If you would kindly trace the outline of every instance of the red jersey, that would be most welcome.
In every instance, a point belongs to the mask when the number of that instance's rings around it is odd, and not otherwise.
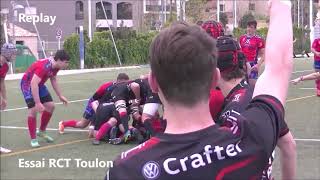
[[[257,60],[259,50],[265,48],[265,44],[264,39],[256,35],[250,36],[245,34],[240,37],[239,42],[242,50],[248,62],[253,62]]]
[[[102,97],[106,91],[106,89],[107,89],[112,85],[115,83],[112,81],[108,81],[110,82],[107,82],[103,84],[96,90],[95,94],[96,94],[100,97]]]
[[[5,78],[8,71],[9,67],[7,63],[4,63],[0,68],[0,78]]]
[[[222,106],[224,102],[224,96],[221,91],[222,90],[212,89],[210,92],[209,106],[211,115],[214,120],[218,119],[217,118],[218,113],[222,111]]]
[[[315,39],[312,44],[312,48],[316,50],[314,51],[320,52],[320,38],[316,39]],[[316,61],[320,61],[320,56],[318,56],[314,55],[314,60]]]
[[[41,59],[31,64],[31,66],[27,69],[22,78],[22,82],[23,81],[30,85],[32,79],[34,74],[35,74],[40,78],[41,78],[39,85],[44,85],[45,82],[50,78],[57,75],[59,69],[54,69],[52,66],[53,59]]]

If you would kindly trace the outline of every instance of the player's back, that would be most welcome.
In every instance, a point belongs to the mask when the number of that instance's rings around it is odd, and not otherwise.
[[[35,74],[41,78],[41,80],[40,84],[44,84],[48,79],[49,77],[54,76],[57,74],[58,70],[54,70],[52,67],[52,62],[50,62],[54,60],[46,59],[40,59],[42,60],[38,60],[32,63],[25,72],[22,78],[23,81],[28,82],[30,83],[33,76]]]
[[[148,141],[134,148],[122,153],[120,157],[114,162],[114,166],[107,175],[105,179],[119,179],[123,180],[128,179],[163,179],[167,180],[174,179],[256,179],[261,178],[262,172],[276,145],[280,130],[279,125],[284,119],[284,110],[280,102],[272,96],[262,95],[253,99],[244,113],[230,112],[229,118],[233,119],[237,122],[238,134],[232,133],[229,128],[226,128],[216,125],[194,132],[183,134],[159,134],[152,138]]]
[[[199,179],[203,180],[210,179],[251,179],[259,175],[267,161],[267,155],[262,146],[253,143],[249,146],[240,144],[242,139],[232,134],[227,130],[221,129],[216,126],[212,126],[204,130],[183,135],[178,136],[174,135],[166,134],[159,135],[136,147],[121,154],[121,160],[114,162],[118,169],[111,169],[109,173],[110,179],[163,179],[167,180],[174,179]]]

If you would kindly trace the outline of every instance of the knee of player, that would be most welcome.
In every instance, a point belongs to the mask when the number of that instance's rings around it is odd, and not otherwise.
[[[28,110],[28,117],[36,117],[37,113],[36,109],[34,107],[29,109]]]
[[[117,125],[118,121],[116,118],[112,117],[111,117],[108,122],[111,126],[113,126]]]
[[[134,82],[133,82],[130,84],[130,88],[133,90],[137,90],[141,87],[140,86],[138,83]]]
[[[46,111],[51,112],[53,112],[55,108],[55,104],[52,102],[49,102],[45,103],[45,105]]]
[[[142,122],[146,121],[148,119],[152,119],[153,117],[154,116],[144,113],[142,115]]]
[[[82,120],[77,122],[77,127],[80,128],[84,129],[85,128],[89,125],[90,121],[91,120],[87,120],[83,119]]]

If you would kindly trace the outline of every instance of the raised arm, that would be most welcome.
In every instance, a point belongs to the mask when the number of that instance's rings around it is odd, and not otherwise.
[[[291,11],[291,5],[290,1],[271,0],[269,1],[270,5],[270,24],[267,38],[266,42],[265,55],[265,69],[264,71],[257,81],[254,92],[253,97],[264,94],[270,95],[276,98],[284,105],[286,100],[290,77],[291,75],[293,64],[292,58],[291,58],[293,50],[293,42]],[[280,24],[283,28],[279,30],[279,26]]]

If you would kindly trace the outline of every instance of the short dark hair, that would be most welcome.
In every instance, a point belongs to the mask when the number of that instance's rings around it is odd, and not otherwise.
[[[119,73],[117,77],[117,81],[120,80],[129,80],[129,76],[125,73]]]
[[[59,60],[58,59],[62,61],[69,61],[70,60],[70,56],[68,54],[65,50],[58,50],[55,55],[54,58],[55,61]]]
[[[149,53],[151,69],[166,99],[171,103],[176,103],[190,107],[200,101],[208,100],[209,94],[212,84],[213,71],[216,67],[216,48],[215,40],[209,36],[206,32],[196,25],[192,26],[181,24],[176,24],[160,32],[151,44]]]
[[[251,20],[247,22],[247,26],[255,25],[254,26],[256,29],[257,27],[257,21],[255,20]]]

